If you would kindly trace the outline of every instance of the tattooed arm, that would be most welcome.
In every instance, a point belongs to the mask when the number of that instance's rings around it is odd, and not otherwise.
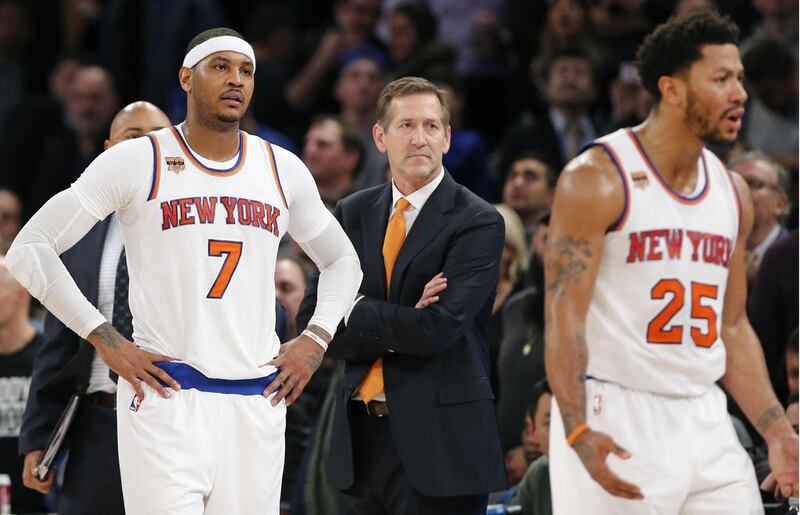
[[[771,386],[761,346],[747,318],[745,307],[746,302],[745,245],[753,223],[753,206],[748,187],[741,177],[734,175],[734,181],[739,191],[742,207],[742,213],[736,247],[732,256],[724,301],[721,333],[727,356],[726,371],[721,381],[722,385],[731,395],[768,444],[770,468],[783,496],[798,495],[798,440]]]
[[[588,353],[585,337],[585,323],[601,258],[605,232],[618,218],[624,208],[624,187],[604,150],[595,147],[577,157],[563,170],[557,185],[545,259],[546,302],[545,307],[545,361],[548,379],[557,401],[567,436],[585,422],[586,398],[584,379],[588,362]],[[611,437],[590,428],[579,436],[573,447],[591,476],[611,494],[630,499],[642,498],[638,487],[619,479],[606,465],[605,458],[610,452],[627,459],[628,453],[614,442]]]
[[[265,389],[263,393],[266,398],[277,392],[270,401],[274,407],[285,397],[287,406],[291,405],[300,395],[316,370],[321,365],[325,350],[311,337],[301,333],[295,338],[281,346],[279,356],[267,363],[278,368],[278,375]],[[332,337],[328,332],[316,325],[310,323],[305,329],[323,340],[326,344],[330,342]]]
[[[129,381],[140,399],[144,399],[145,395],[140,382],[148,383],[159,395],[166,398],[170,396],[169,392],[158,382],[158,378],[175,390],[180,390],[180,385],[163,370],[155,366],[155,362],[173,360],[175,358],[139,349],[135,344],[125,338],[110,323],[105,322],[92,331],[86,338],[94,347],[96,351],[107,365],[123,379]]]

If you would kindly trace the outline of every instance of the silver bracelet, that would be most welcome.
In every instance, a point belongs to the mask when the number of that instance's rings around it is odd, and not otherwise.
[[[323,351],[327,351],[328,347],[328,343],[320,336],[306,329],[307,330],[303,330],[301,334],[310,338],[323,348]]]

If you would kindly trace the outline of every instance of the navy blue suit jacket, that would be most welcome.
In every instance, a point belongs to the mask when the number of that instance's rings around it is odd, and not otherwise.
[[[346,360],[346,369],[337,396],[328,465],[328,479],[333,486],[343,490],[353,486],[353,458],[348,409],[350,398],[376,358],[382,357],[384,379],[392,434],[407,480],[422,494],[439,497],[479,494],[506,489],[506,476],[491,385],[487,328],[495,291],[504,236],[503,220],[493,207],[456,182],[447,173],[419,213],[397,257],[388,294],[381,251],[393,196],[390,182],[348,196],[337,204],[336,215],[359,255],[364,275],[360,290],[365,296],[354,308],[346,326],[340,325],[327,354]],[[448,280],[448,288],[439,295],[441,300],[425,309],[414,309],[426,283],[441,271]],[[316,282],[312,280],[300,310],[308,314],[316,300]]]

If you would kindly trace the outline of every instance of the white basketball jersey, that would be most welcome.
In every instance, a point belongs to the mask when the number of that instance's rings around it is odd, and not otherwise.
[[[731,256],[736,243],[741,209],[738,196],[728,171],[710,151],[704,149],[698,163],[697,189],[689,197],[675,192],[661,177],[636,136],[630,129],[622,129],[596,141],[613,160],[624,182],[626,202],[624,213],[605,237],[597,279],[587,318],[586,333],[589,352],[588,375],[633,389],[668,395],[701,396],[725,371],[725,347],[720,338],[723,304]]]
[[[178,129],[171,127],[147,135],[154,150],[153,178],[148,199],[140,215],[132,224],[123,225],[130,278],[130,306],[134,321],[134,340],[142,347],[180,359],[211,377],[233,379],[263,376],[274,371],[274,367],[258,367],[277,355],[280,342],[275,333],[275,311],[274,272],[279,241],[289,225],[289,215],[270,143],[240,131],[240,152],[227,169],[215,169],[205,165],[189,148]]]

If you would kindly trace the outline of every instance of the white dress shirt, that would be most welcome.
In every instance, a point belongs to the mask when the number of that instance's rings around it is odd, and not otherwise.
[[[766,237],[754,248],[753,253],[758,259],[760,261],[770,246],[777,241],[780,235],[782,227],[780,224],[776,223],[772,230],[768,233]]]
[[[107,231],[101,259],[98,280],[98,303],[97,308],[106,319],[112,322],[116,273],[123,244],[121,228],[116,215],[112,215]],[[95,351],[91,367],[89,383],[86,393],[89,394],[99,392],[116,393],[116,386],[109,376],[109,368]]]
[[[392,180],[392,202],[389,215],[391,217],[400,199],[405,198],[410,205],[403,213],[407,236],[418,215],[431,195],[444,178],[443,168],[440,169],[436,178],[421,188],[407,195],[403,195]],[[350,309],[345,316],[345,325],[355,306],[363,297],[358,297],[354,302]],[[385,393],[382,391],[375,396],[374,400],[379,401],[386,401]],[[356,400],[360,399],[357,389],[352,398]]]

